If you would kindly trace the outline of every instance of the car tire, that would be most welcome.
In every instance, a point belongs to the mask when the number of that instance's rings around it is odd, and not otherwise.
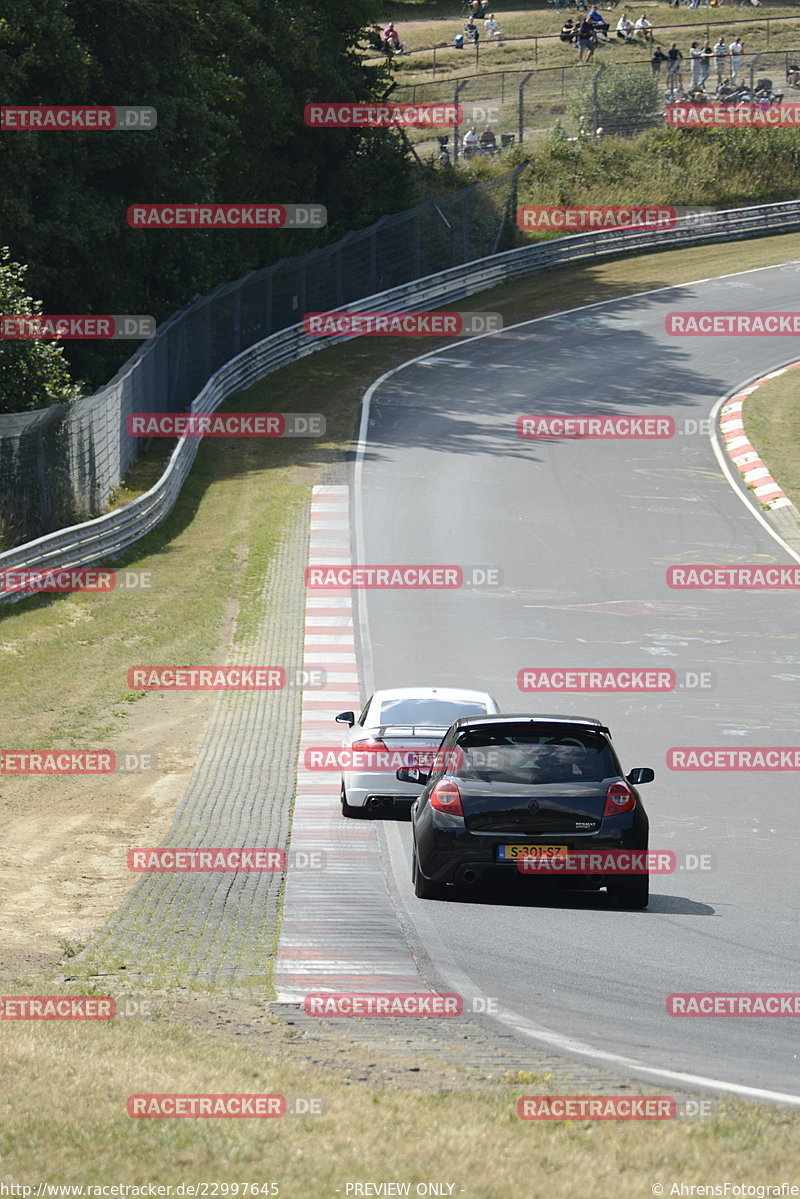
[[[424,899],[441,899],[445,897],[446,885],[427,879],[420,871],[417,858],[416,849],[412,853],[412,880],[415,896]]]
[[[607,887],[608,894],[617,907],[630,910],[642,910],[648,907],[649,899],[649,875],[644,875]]]
[[[342,782],[340,794],[340,798],[342,815],[349,818],[363,819],[368,816],[369,811],[365,805],[360,807],[350,805],[347,801],[345,788]]]

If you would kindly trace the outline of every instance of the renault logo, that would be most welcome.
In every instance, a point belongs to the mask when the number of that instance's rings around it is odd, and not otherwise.
[[[534,813],[538,811],[540,806],[538,801],[532,798],[527,805],[527,809],[529,813]]]

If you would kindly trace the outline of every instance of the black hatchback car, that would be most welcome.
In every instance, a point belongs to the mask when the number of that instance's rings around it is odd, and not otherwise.
[[[416,896],[429,899],[446,897],[452,886],[472,885],[511,871],[542,877],[558,877],[560,867],[571,867],[562,881],[571,887],[605,888],[620,907],[642,910],[649,902],[649,879],[643,854],[647,852],[649,823],[636,787],[655,778],[651,768],[636,768],[624,777],[607,728],[595,719],[550,715],[500,715],[459,718],[450,728],[441,742],[433,771],[399,770],[398,778],[425,787],[412,807],[413,851],[412,873]],[[628,870],[616,867],[625,860]]]

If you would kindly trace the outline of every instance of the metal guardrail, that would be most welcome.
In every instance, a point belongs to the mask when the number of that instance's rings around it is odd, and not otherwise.
[[[420,311],[435,308],[529,274],[586,259],[609,257],[630,252],[748,237],[758,233],[774,233],[800,230],[800,200],[692,217],[670,230],[647,228],[611,232],[599,231],[534,243],[477,260],[374,295],[337,311]],[[172,508],[199,449],[199,438],[180,438],[162,477],[148,492],[111,513],[52,533],[0,554],[0,599],[15,601],[35,591],[15,591],[6,587],[2,572],[24,569],[42,571],[76,568],[109,560],[156,528]],[[189,408],[190,412],[213,413],[228,397],[270,373],[330,345],[353,339],[353,335],[320,338],[307,335],[299,324],[273,334],[236,356],[213,374]]]

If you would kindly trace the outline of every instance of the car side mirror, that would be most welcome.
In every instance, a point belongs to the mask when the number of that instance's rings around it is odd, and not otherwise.
[[[633,768],[627,777],[627,781],[634,785],[641,785],[653,781],[655,777],[654,769],[649,768]]]
[[[335,718],[335,722],[346,724],[351,728],[355,723],[355,713],[352,711],[346,711],[338,714]]]
[[[399,781],[411,783],[423,787],[429,782],[430,774],[417,768],[401,768],[396,771],[396,777]]]

